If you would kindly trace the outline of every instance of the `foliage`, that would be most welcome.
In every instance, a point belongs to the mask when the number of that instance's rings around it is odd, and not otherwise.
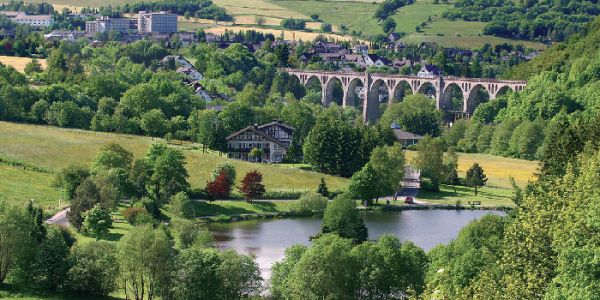
[[[307,192],[301,196],[298,200],[297,199],[290,210],[295,211],[301,213],[311,213],[316,211],[319,212],[324,211],[328,204],[328,198],[318,193],[311,192]]]
[[[57,174],[55,179],[54,186],[58,187],[62,189],[65,197],[70,200],[74,198],[76,191],[79,186],[89,175],[89,171],[87,168],[79,166],[71,165],[62,170]]]
[[[186,192],[179,192],[171,198],[169,205],[169,211],[174,215],[178,217],[189,219],[194,218],[195,214],[195,210],[193,204],[188,196]]]
[[[483,31],[484,34],[503,36],[519,39],[535,39],[540,40],[563,41],[581,29],[585,23],[591,20],[600,13],[598,5],[595,1],[565,1],[561,2],[545,1],[532,1],[518,2],[503,0],[489,2],[480,0],[472,1],[461,0],[454,3],[455,7],[442,15],[450,19],[461,18],[467,21],[478,21],[489,22]]]
[[[104,209],[98,204],[97,204],[89,210],[84,213],[84,220],[82,225],[82,229],[87,233],[95,237],[97,240],[107,235],[112,226],[113,221],[109,210]]]
[[[415,167],[421,171],[421,177],[428,178],[432,183],[431,189],[434,191],[438,191],[440,182],[441,182],[444,169],[443,160],[443,154],[444,152],[442,138],[432,138],[429,136],[425,136],[417,145],[417,155],[414,161]]]
[[[324,178],[321,178],[320,182],[317,188],[316,192],[322,196],[326,198],[328,198],[330,193],[329,192],[326,182]]]
[[[185,157],[181,151],[176,149],[170,148],[163,144],[153,144],[146,154],[146,158],[152,167],[152,173],[148,181],[147,186],[155,200],[161,203],[167,202],[170,197],[182,191],[186,191],[190,188],[187,179],[189,176],[185,166]]]
[[[281,21],[281,26],[284,28],[289,29],[300,30],[305,29],[306,25],[306,23],[305,21],[300,19],[286,18]]]
[[[219,269],[222,284],[221,287],[221,291],[224,299],[233,299],[242,297],[243,295],[254,296],[260,294],[262,287],[262,278],[257,264],[251,256],[242,255],[230,250],[226,250],[221,253],[222,262]]]
[[[15,267],[21,257],[27,254],[26,250],[34,241],[29,232],[34,223],[29,220],[25,210],[10,206],[2,200],[0,203],[0,258],[3,263],[0,266],[0,283],[4,283],[7,277]]]
[[[256,198],[262,196],[265,192],[265,187],[262,183],[262,178],[263,180],[262,174],[255,170],[247,173],[241,182],[241,186],[237,188],[239,191],[250,204]]]
[[[469,169],[466,173],[465,181],[467,185],[475,188],[475,195],[477,195],[478,189],[480,187],[484,186],[487,182],[487,178],[485,174],[483,169],[478,163],[474,163]]]
[[[376,242],[367,242],[355,247],[351,240],[342,238],[331,234],[327,234],[314,241],[310,247],[296,245],[287,249],[284,260],[273,265],[273,274],[271,278],[271,291],[275,297],[288,298],[327,299],[370,299],[374,298],[393,299],[398,299],[406,295],[412,295],[423,290],[424,281],[427,258],[423,250],[410,243],[401,243],[397,238],[390,235],[384,235]]]
[[[487,215],[464,227],[460,232],[457,238],[447,245],[440,245],[430,251],[429,256],[431,263],[427,273],[427,294],[450,298],[468,298],[473,297],[474,290],[470,286],[489,269],[496,268],[501,254],[496,250],[501,248],[505,226],[507,222],[505,218],[493,215]]]
[[[404,176],[405,159],[402,147],[398,143],[391,146],[381,147],[376,147],[372,152],[369,164],[371,164],[379,180],[378,185],[379,190],[377,196],[387,196],[391,195],[399,189]]]
[[[101,295],[106,296],[115,290],[117,286],[118,266],[115,262],[116,247],[112,243],[104,241],[91,241],[91,242],[79,244],[72,250],[71,257],[73,265],[69,270],[67,274],[68,280],[67,286],[70,291],[91,295]]]
[[[211,181],[207,182],[206,188],[205,189],[208,196],[210,200],[220,199],[224,199],[228,198],[230,194],[233,187],[233,181],[231,181],[226,170],[221,170],[219,175]]]
[[[329,107],[318,119],[315,125],[310,131],[307,136],[303,146],[304,158],[306,162],[312,165],[322,172],[332,174],[338,174],[345,177],[349,177],[355,172],[359,170],[367,162],[373,148],[378,145],[384,145],[390,142],[387,138],[386,131],[381,134],[377,133],[378,127],[361,127],[364,125],[358,125],[352,124],[352,120],[341,108]]]
[[[145,216],[152,218],[152,217],[147,210],[143,207],[130,207],[123,211],[123,215],[129,224],[134,225],[141,225],[139,221],[146,218]]]
[[[154,1],[148,1],[136,2],[127,6],[130,13],[136,13],[140,11],[168,11],[182,16],[185,15],[192,16],[198,18],[222,21],[232,21],[233,17],[227,13],[225,9],[214,4],[209,0],[187,0],[183,1],[179,0],[158,0]]]
[[[199,299],[218,298],[223,289],[219,271],[219,268],[222,262],[219,252],[213,249],[205,249],[191,248],[182,251],[177,257],[175,261],[175,267],[172,276],[173,280],[178,283],[171,287],[173,295],[176,299]]]
[[[100,204],[103,209],[112,209],[119,199],[117,194],[112,184],[88,178],[77,188],[69,210],[67,216],[70,224],[79,230],[83,224],[86,212],[97,204]]]
[[[326,207],[321,228],[321,234],[333,233],[343,238],[352,239],[356,244],[367,240],[368,234],[367,228],[365,226],[362,217],[356,207],[356,204],[350,196],[346,194],[342,194],[333,199],[333,201]]]
[[[402,130],[420,135],[424,135],[428,134],[435,137],[440,135],[441,131],[440,129],[441,115],[439,111],[435,109],[435,103],[424,95],[417,94],[415,95],[408,96],[401,102],[392,104],[384,113],[379,121],[384,126],[389,127],[394,123],[400,126]]]
[[[121,284],[125,287],[128,296],[137,299],[158,297],[167,293],[169,276],[173,266],[173,252],[170,240],[163,229],[155,230],[151,227],[143,226],[126,234],[118,243],[116,256],[121,276]]]
[[[365,205],[369,205],[372,201],[372,199],[380,196],[379,192],[381,192],[379,188],[381,179],[373,167],[371,163],[367,163],[362,169],[357,172],[351,177],[350,182],[348,189],[353,198],[361,199]]]

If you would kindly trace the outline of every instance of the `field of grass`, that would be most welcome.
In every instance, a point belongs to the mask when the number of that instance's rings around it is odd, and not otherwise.
[[[27,125],[4,122],[0,122],[0,156],[12,160],[24,162],[31,165],[57,171],[70,164],[89,165],[103,145],[109,143],[118,143],[132,152],[137,157],[141,157],[152,143],[163,141],[159,139],[154,139],[146,137],[75,130],[44,126]],[[245,173],[255,169],[262,173],[267,190],[274,191],[302,191],[315,189],[322,176],[326,179],[330,189],[335,190],[342,190],[346,188],[348,179],[318,173],[285,166],[262,164],[256,164],[228,159],[215,153],[203,153],[189,145],[177,146],[183,150],[187,159],[187,168],[190,175],[190,182],[193,187],[204,186],[212,169],[222,162],[231,161],[236,167],[240,181]]]
[[[65,6],[76,7],[96,7],[112,5],[111,6],[123,5],[129,3],[140,2],[144,0],[28,0],[24,2],[39,3],[43,2]]]
[[[51,186],[53,179],[53,174],[44,173],[30,170],[26,170],[21,167],[17,167],[0,164],[0,199],[4,199],[12,203],[24,203],[29,200],[34,200],[34,203],[46,209],[51,209],[60,205],[59,200],[61,196],[60,192]]]
[[[4,56],[0,56],[0,63],[7,65],[13,66],[16,70],[20,72],[24,72],[25,67],[27,63],[28,63],[33,59],[24,57]],[[44,59],[39,59],[39,61],[43,68],[47,67],[46,66],[46,60]]]
[[[442,185],[439,193],[433,193],[422,191],[420,191],[417,197],[418,200],[428,202],[432,204],[456,205],[459,201],[462,206],[469,206],[469,202],[477,201],[481,202],[481,206],[490,207],[512,207],[514,204],[511,199],[513,192],[512,190],[503,188],[485,187],[478,189],[478,195],[476,196],[473,188],[460,186],[456,186],[456,193],[452,186]]]
[[[509,177],[513,177],[518,185],[523,186],[529,181],[535,179],[533,174],[537,171],[538,161],[532,161],[501,157],[485,154],[458,153],[459,159],[459,163],[458,170],[461,177],[465,176],[467,170],[476,162],[481,165],[488,179],[487,186],[490,187],[504,189],[512,189]],[[415,151],[406,151],[407,163],[411,163],[416,155]]]
[[[283,34],[284,39],[295,40],[301,40],[305,41],[312,40],[319,36],[325,36],[333,40],[348,41],[354,40],[355,38],[351,36],[334,34],[327,34],[316,32],[311,32],[292,30],[287,30],[264,28],[257,27],[251,26],[221,26],[212,27],[205,29],[205,32],[213,33],[218,35],[222,34],[227,30],[236,32],[240,31],[251,30],[255,30],[264,33],[272,33],[275,37],[279,37]]]
[[[521,44],[528,48],[541,49],[546,48],[543,44],[527,41],[521,41],[481,34],[485,24],[484,22],[469,22],[460,20],[452,21],[441,18],[434,18],[432,22],[422,29],[421,32],[414,32],[402,39],[406,42],[418,44],[422,42],[436,42],[441,45],[450,47],[473,48],[478,48],[487,43],[494,45],[505,43],[514,44]]]
[[[260,202],[262,201],[254,202],[252,205],[242,200],[237,201],[233,200],[228,201],[195,202],[196,216],[201,217],[226,215],[254,214],[280,212],[288,212],[290,211],[295,200],[286,200],[278,201]]]

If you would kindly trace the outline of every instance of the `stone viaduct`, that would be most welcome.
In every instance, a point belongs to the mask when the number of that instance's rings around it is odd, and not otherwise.
[[[489,100],[493,100],[500,94],[510,90],[518,92],[523,90],[527,83],[526,81],[505,80],[470,78],[435,76],[422,77],[409,75],[385,74],[372,73],[315,71],[291,69],[279,69],[297,78],[301,84],[306,85],[310,82],[315,80],[321,85],[322,104],[327,107],[333,100],[334,83],[339,82],[343,90],[342,107],[351,106],[362,107],[364,122],[372,122],[378,119],[380,114],[379,103],[386,102],[391,103],[402,99],[401,95],[409,92],[413,94],[420,93],[429,95],[436,100],[436,107],[443,111],[469,115],[473,113],[480,100],[477,95],[482,91],[487,92]],[[451,109],[453,92],[457,87],[462,94],[462,109]],[[362,87],[363,93],[355,92]],[[387,93],[387,100],[384,98]]]

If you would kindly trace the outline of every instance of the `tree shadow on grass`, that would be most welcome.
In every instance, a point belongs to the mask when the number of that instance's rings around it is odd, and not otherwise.
[[[13,298],[18,299],[22,298],[29,299],[52,300],[64,299],[67,300],[82,300],[86,299],[95,300],[116,300],[122,298],[118,298],[109,296],[102,296],[82,295],[71,293],[58,292],[44,291],[26,288],[18,287],[13,285],[7,284],[0,284],[0,298],[4,299],[9,298]]]
[[[102,240],[113,241],[119,241],[124,235],[123,233],[111,232],[106,236],[102,238],[104,239]]]
[[[194,202],[194,204],[196,215],[201,217],[206,216],[231,215],[250,214],[264,212],[276,212],[278,211],[275,204],[268,202],[255,202],[252,206],[253,209],[249,209],[244,207],[236,206],[232,206],[220,205],[223,203],[219,201],[215,201],[211,203],[207,202]],[[239,201],[239,203],[247,203],[244,201]]]
[[[275,204],[270,202],[254,202],[253,206],[258,208],[260,211],[265,212],[278,212],[278,210]]]

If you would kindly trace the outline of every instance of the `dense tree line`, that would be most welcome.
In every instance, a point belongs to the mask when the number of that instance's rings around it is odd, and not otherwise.
[[[504,36],[519,39],[526,39],[544,41],[563,41],[581,30],[584,25],[600,13],[600,8],[597,1],[552,1],[548,0],[526,1],[498,0],[494,1],[472,0],[461,0],[454,2],[454,8],[444,13],[443,16],[451,19],[460,18],[469,21],[476,21],[489,22],[484,29],[485,34]]]
[[[281,20],[281,26],[284,28],[288,29],[301,30],[305,29],[306,25],[306,21],[301,19],[288,18]]]
[[[123,11],[131,13],[136,13],[140,11],[166,11],[183,16],[190,16],[198,18],[218,20],[221,21],[230,21],[234,18],[226,12],[225,9],[216,5],[209,0],[160,0],[158,1],[138,2],[126,5],[125,5]]]
[[[22,1],[16,1],[12,0],[6,3],[0,4],[0,10],[5,11],[21,11],[31,15],[35,15],[52,14],[54,10],[53,6],[49,3],[45,2],[35,3],[26,3]]]
[[[249,256],[241,255],[230,250],[221,252],[213,248],[214,243],[209,235],[189,221],[177,220],[174,227],[159,226],[155,228],[148,225],[139,226],[125,235],[116,243],[104,241],[77,242],[67,229],[43,223],[41,211],[30,204],[27,208],[13,207],[0,201],[0,254],[3,263],[0,272],[0,282],[27,289],[70,292],[82,295],[98,295],[105,296],[119,289],[128,297],[135,299],[205,299],[212,296],[221,299],[233,299],[248,295],[257,295],[262,289],[262,279],[256,262]],[[188,244],[180,243],[183,236],[192,236]]]
[[[397,10],[406,5],[410,5],[410,4],[414,3],[414,0],[386,0],[381,2],[378,7],[373,17],[379,20],[383,21],[387,19],[394,14]]]
[[[571,134],[573,140],[587,140],[597,126],[600,109],[596,88],[600,79],[596,71],[599,59],[596,48],[592,46],[598,39],[597,27],[599,23],[595,20],[581,36],[573,39],[567,44],[552,48],[533,61],[511,72],[518,76],[526,66],[542,72],[530,77],[526,89],[519,93],[509,93],[494,100],[478,105],[471,120],[455,122],[444,134],[444,139],[447,144],[461,151],[485,153],[528,159],[544,159],[554,140],[565,134]],[[583,142],[573,142],[581,146]],[[556,60],[560,56],[560,65]],[[565,153],[566,158],[572,156]]]

